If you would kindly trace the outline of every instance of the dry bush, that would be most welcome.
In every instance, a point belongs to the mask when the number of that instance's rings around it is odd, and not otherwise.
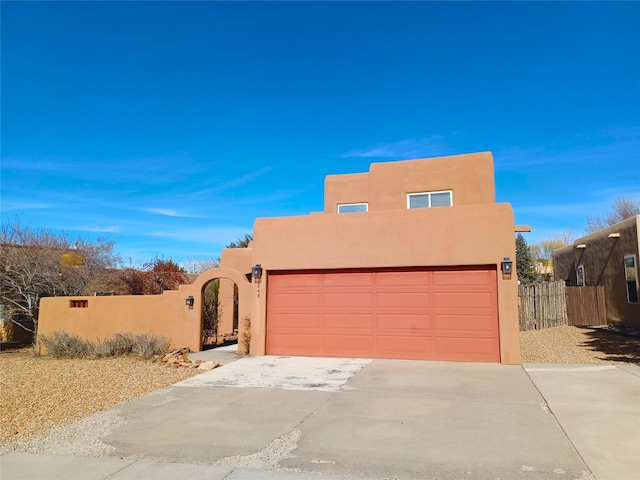
[[[137,356],[144,358],[151,358],[155,356],[164,355],[169,350],[170,344],[169,340],[165,337],[150,333],[146,333],[144,334],[140,334],[135,337],[135,340],[132,353]]]
[[[90,341],[61,330],[51,332],[51,334],[39,336],[39,340],[45,347],[49,354],[55,358],[83,358],[96,356],[96,346]]]
[[[39,340],[51,356],[58,358],[89,358],[110,357],[135,356],[146,358],[162,355],[168,351],[170,343],[167,338],[151,333],[138,334],[128,333],[117,333],[105,340],[99,340],[95,343],[63,331],[55,331],[48,335],[40,335]]]
[[[250,353],[251,333],[251,319],[248,315],[242,318],[242,325],[243,327],[241,337],[241,346],[242,348],[241,353],[248,354]]]
[[[105,340],[98,340],[96,351],[97,355],[101,357],[113,357],[124,356],[132,354],[135,342],[135,338],[133,334],[129,333],[117,333]]]

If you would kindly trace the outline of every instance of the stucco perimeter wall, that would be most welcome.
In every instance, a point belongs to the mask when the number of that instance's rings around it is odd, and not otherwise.
[[[407,209],[406,194],[432,191],[453,190],[453,206],[495,203],[495,190],[493,157],[490,152],[476,153],[423,159],[377,163],[371,164],[369,173],[327,176],[325,180],[325,213],[337,213],[337,204],[348,203],[369,202],[369,211]]]
[[[495,265],[498,271],[498,299],[502,363],[520,364],[519,327],[517,313],[517,284],[516,275],[504,280],[499,267],[504,257],[510,257],[515,262],[514,218],[510,204],[493,204],[442,208],[386,211],[337,215],[317,215],[302,217],[265,218],[256,220],[254,227],[253,262],[262,264],[264,271],[285,270],[434,266]],[[266,304],[264,295],[254,302],[251,354],[265,354]],[[268,290],[268,275],[263,275],[261,290]]]
[[[118,332],[145,333],[153,333],[167,337],[170,341],[172,347],[188,347],[194,351],[201,351],[203,291],[206,284],[216,278],[229,278],[238,284],[240,300],[240,316],[249,315],[251,310],[252,285],[237,271],[227,268],[215,268],[202,273],[192,284],[182,285],[178,290],[166,291],[161,295],[111,296],[95,297],[91,296],[63,297],[49,297],[41,299],[39,315],[38,336],[57,330],[63,330],[90,340],[105,339]],[[88,304],[87,308],[70,308],[71,300],[86,300]],[[185,300],[187,296],[194,296],[194,305],[192,309],[186,307]]]
[[[219,316],[218,325],[218,335],[228,334],[232,334],[234,330],[234,295],[233,282],[229,281],[221,281],[219,293],[219,305],[218,312]],[[250,274],[252,265],[252,249],[251,246],[247,248],[227,248],[222,251],[220,261],[221,266],[234,269],[242,274]],[[242,317],[239,318],[239,324]]]
[[[557,280],[564,280],[570,285],[576,285],[576,266],[584,265],[585,281],[587,286],[603,285],[605,289],[605,301],[607,320],[609,324],[621,324],[640,329],[640,303],[632,304],[628,302],[623,261],[625,255],[636,255],[636,261],[640,261],[640,216],[635,216],[610,227],[575,240],[572,245],[554,251],[554,275]],[[620,233],[620,238],[608,238],[610,233]],[[576,245],[586,244],[586,248],[577,249]]]

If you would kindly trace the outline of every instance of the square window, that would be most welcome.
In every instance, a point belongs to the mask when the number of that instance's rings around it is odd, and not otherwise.
[[[409,203],[408,208],[412,209],[419,208],[427,208],[430,206],[429,201],[429,194],[416,194],[412,195],[409,195]]]
[[[439,191],[435,192],[423,192],[407,194],[407,209],[423,208],[448,207],[453,205],[452,198],[452,191]]]
[[[431,194],[431,207],[445,207],[451,206],[451,192],[441,192],[439,193],[435,193]]]
[[[368,212],[368,203],[355,203],[351,204],[338,204],[338,213],[349,213]]]

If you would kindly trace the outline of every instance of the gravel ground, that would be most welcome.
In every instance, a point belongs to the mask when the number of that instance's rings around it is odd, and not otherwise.
[[[106,431],[117,426],[120,420],[107,408],[168,386],[197,374],[195,370],[183,368],[169,368],[147,361],[130,358],[87,360],[62,360],[43,357],[34,357],[29,349],[0,353],[0,451],[29,451],[35,453],[66,453],[57,450],[65,445],[82,449],[84,455],[98,455],[107,453],[99,442],[94,445],[82,436],[82,431]],[[640,338],[616,334],[601,328],[558,327],[521,333],[522,363],[552,363],[593,364],[640,363]],[[261,457],[244,459],[252,462],[269,460]],[[296,439],[282,439],[283,445]]]
[[[150,361],[132,358],[86,359],[56,359],[45,357],[33,357],[31,348],[0,353],[0,450],[13,450],[19,445],[24,445],[46,434],[54,427],[67,425],[91,414],[183,380],[201,372],[186,368],[168,368]]]
[[[594,364],[640,363],[640,337],[613,333],[605,328],[563,326],[546,329],[529,331],[520,333],[521,341],[522,363]]]

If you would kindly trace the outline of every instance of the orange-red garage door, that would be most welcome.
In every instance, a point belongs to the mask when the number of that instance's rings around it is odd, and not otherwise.
[[[267,309],[267,354],[450,360],[500,362],[497,304],[497,289],[496,270],[488,268],[456,268],[452,269],[412,269],[298,272],[270,272],[268,282]]]

